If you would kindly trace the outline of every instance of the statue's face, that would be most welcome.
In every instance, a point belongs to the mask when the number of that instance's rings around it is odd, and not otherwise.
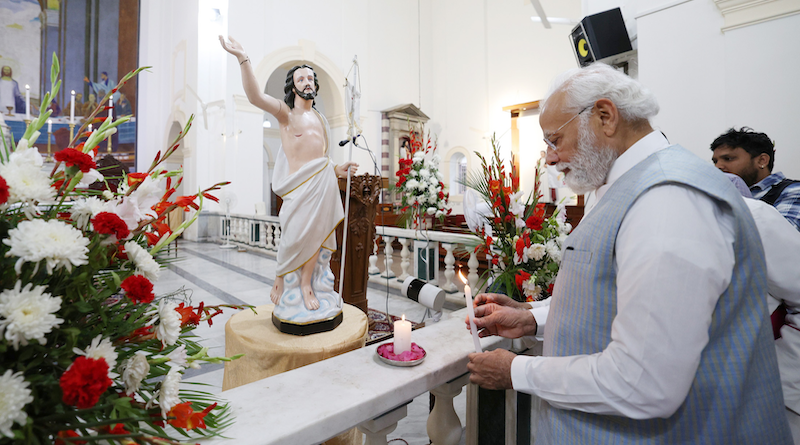
[[[105,81],[108,79],[107,75],[101,73],[101,78],[104,82]]]
[[[11,68],[8,66],[3,66],[2,69],[2,76],[11,76]]]
[[[314,72],[308,68],[298,68],[293,74],[294,86],[296,94],[307,100],[313,100],[316,95],[314,80]]]

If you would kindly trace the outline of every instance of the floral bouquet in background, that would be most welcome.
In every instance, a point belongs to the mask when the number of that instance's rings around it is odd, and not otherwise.
[[[94,132],[83,133],[83,126],[69,147],[55,154],[56,163],[51,173],[43,170],[43,159],[33,144],[50,113],[49,104],[60,88],[59,80],[43,98],[41,109],[46,111],[30,124],[16,147],[0,146],[0,377],[0,443],[84,444],[89,443],[178,443],[174,437],[212,436],[232,422],[229,409],[205,392],[181,388],[182,373],[203,363],[219,363],[230,358],[209,357],[206,349],[192,338],[191,330],[222,312],[222,306],[193,305],[179,293],[156,297],[152,283],[158,279],[162,258],[157,254],[197,218],[196,214],[173,232],[164,221],[167,213],[176,208],[200,210],[204,198],[215,199],[209,192],[220,188],[222,182],[191,196],[173,197],[183,173],[158,168],[176,149],[190,123],[164,155],[158,154],[147,172],[122,176],[120,186],[94,192],[84,187],[104,178],[97,170],[94,158],[99,143],[112,135],[127,116],[113,121],[93,118],[103,107],[98,107],[86,123],[100,124]],[[51,79],[58,78],[58,62],[54,55]],[[109,95],[142,69],[129,73]]]
[[[561,250],[563,243],[571,229],[571,225],[565,222],[565,210],[561,204],[550,217],[545,217],[545,204],[541,202],[540,181],[543,171],[541,159],[537,164],[534,190],[527,198],[519,186],[519,176],[512,156],[510,172],[506,170],[499,152],[499,146],[493,135],[492,141],[493,153],[489,161],[476,152],[481,161],[481,172],[470,172],[465,183],[469,187],[477,191],[486,203],[488,210],[483,214],[484,222],[478,233],[483,242],[474,250],[486,252],[491,259],[491,268],[486,272],[494,278],[491,288],[521,301],[543,300],[550,297],[561,259]]]
[[[443,220],[445,215],[449,215],[452,210],[448,208],[449,194],[445,192],[445,188],[439,168],[440,159],[436,152],[436,141],[431,142],[430,132],[424,142],[412,127],[409,131],[409,146],[406,151],[406,157],[399,160],[399,168],[396,174],[398,178],[394,186],[394,191],[400,194],[402,219],[407,221],[412,220],[415,228],[420,228],[420,222],[427,216]],[[423,134],[421,129],[419,135]]]

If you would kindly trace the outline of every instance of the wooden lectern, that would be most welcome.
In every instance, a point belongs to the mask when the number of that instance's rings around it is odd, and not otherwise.
[[[374,219],[376,214],[378,204],[377,200],[381,189],[381,177],[368,174],[351,176],[351,183],[347,249],[347,253],[345,265],[345,280],[342,292],[343,302],[356,306],[366,314],[368,313],[367,300],[367,293],[369,258],[373,250],[375,231]],[[341,260],[341,250],[343,238],[343,223],[336,228],[337,251],[333,253],[330,264],[335,277],[334,289],[338,291],[339,287]],[[339,188],[343,203],[346,196],[347,179],[339,179]]]

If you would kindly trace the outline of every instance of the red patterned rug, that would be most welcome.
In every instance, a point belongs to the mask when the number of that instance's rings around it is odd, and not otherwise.
[[[393,331],[392,323],[402,317],[393,315],[386,316],[388,315],[384,312],[368,308],[368,315],[370,326],[368,333],[367,345],[386,340],[392,337]],[[424,323],[420,324],[409,320],[412,326],[412,330],[425,326]]]

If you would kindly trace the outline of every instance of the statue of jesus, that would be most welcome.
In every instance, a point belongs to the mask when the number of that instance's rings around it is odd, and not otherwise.
[[[330,253],[336,250],[335,228],[343,220],[344,214],[336,177],[346,177],[348,169],[359,167],[354,162],[347,162],[340,166],[334,166],[328,156],[329,132],[326,120],[314,107],[319,85],[314,70],[308,65],[295,66],[287,74],[283,101],[263,93],[259,87],[251,62],[240,43],[229,36],[230,43],[219,36],[222,47],[237,58],[241,69],[243,86],[248,99],[252,104],[274,116],[279,123],[282,146],[278,154],[272,181],[273,191],[284,200],[279,216],[282,233],[278,249],[276,278],[270,297],[276,307],[274,313],[282,320],[301,324],[326,319],[334,308],[319,299],[321,293],[333,293],[338,299],[341,312],[341,297],[332,290],[333,276],[329,265]],[[296,279],[299,272],[299,286]]]

